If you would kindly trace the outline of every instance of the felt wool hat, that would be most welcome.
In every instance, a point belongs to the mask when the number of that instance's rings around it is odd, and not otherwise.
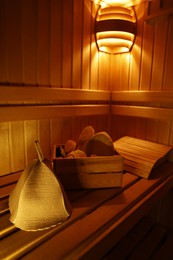
[[[35,231],[39,230],[46,229],[59,224],[65,221],[71,214],[72,208],[64,190],[60,182],[57,178],[54,173],[50,162],[46,158],[45,160],[38,141],[35,141],[36,148],[38,155],[38,159],[33,160],[26,168],[20,177],[17,184],[12,192],[9,197],[9,207],[11,215],[10,220],[15,226],[23,230],[31,231]]]

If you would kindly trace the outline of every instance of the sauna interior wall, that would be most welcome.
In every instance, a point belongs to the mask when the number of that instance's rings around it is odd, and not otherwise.
[[[150,6],[148,7],[143,3],[135,7],[135,10],[138,18],[137,25],[137,36],[131,53],[127,54],[116,55],[111,57],[111,72],[110,74],[111,90],[116,91],[159,91],[163,92],[163,97],[165,91],[173,91],[173,75],[172,71],[173,63],[173,50],[172,46],[173,42],[173,2],[170,0],[166,0],[160,1],[158,0],[150,2]],[[117,116],[113,116],[112,121],[112,134],[115,139],[127,134],[141,138],[166,144],[173,145],[173,133],[172,120],[167,120],[156,118],[151,119],[135,117]],[[149,106],[164,107],[172,108],[171,101],[168,105],[165,101],[165,104],[147,104]],[[112,73],[114,72],[116,67],[116,73]],[[146,106],[146,104],[141,104],[142,105]]]
[[[114,91],[153,90],[172,90],[171,81],[172,77],[171,72],[173,50],[171,49],[173,20],[172,15],[167,15],[161,18],[145,22],[144,18],[147,12],[147,2],[143,1],[134,7],[137,15],[137,36],[131,53],[127,54],[111,55],[103,53],[97,51],[94,36],[94,19],[98,6],[89,0],[0,0],[0,87],[5,88],[6,86],[37,87],[65,88]],[[39,139],[46,157],[51,158],[52,147],[54,143],[64,143],[68,138],[77,139],[81,129],[88,124],[93,125],[97,131],[107,130],[114,140],[126,134],[172,145],[172,121],[149,119],[143,119],[123,116],[113,116],[111,131],[110,130],[107,116],[81,116],[77,117],[44,119],[0,123],[0,145],[1,161],[0,176],[23,169],[27,163],[36,157],[33,140]],[[8,103],[2,103],[3,106],[8,106]]]
[[[94,19],[97,9],[93,2],[89,0],[0,0],[0,88],[19,86],[22,88],[29,87],[35,87],[66,88],[96,90],[109,90],[109,56],[98,53],[94,39]],[[2,175],[22,170],[30,161],[36,157],[34,145],[34,140],[39,139],[44,153],[45,157],[51,158],[54,143],[55,144],[63,143],[69,139],[77,139],[83,127],[90,124],[94,126],[96,132],[103,130],[108,131],[108,115],[94,116],[90,116],[62,117],[46,119],[6,122],[0,122],[0,152],[1,156],[0,169],[0,175]],[[16,101],[11,103],[2,101],[1,106],[16,105]]]

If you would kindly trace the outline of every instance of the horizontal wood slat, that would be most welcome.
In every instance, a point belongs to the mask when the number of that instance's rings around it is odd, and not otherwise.
[[[163,120],[173,120],[173,109],[165,108],[146,107],[140,106],[119,105],[112,105],[111,108],[111,114],[114,115],[118,115],[134,117],[151,118]]]
[[[127,102],[125,101],[132,102],[159,102],[172,103],[173,95],[173,91],[115,91],[109,92],[111,91],[91,90],[86,90],[62,88],[38,87],[16,87],[0,86],[0,102],[15,102],[19,101],[22,102],[37,101],[41,102],[48,101],[81,101],[79,102],[86,101],[109,101],[110,99],[114,102]]]
[[[139,180],[139,178],[127,173],[124,178],[122,188],[118,189],[112,188],[114,189],[107,189],[103,190],[101,189],[92,191],[85,193],[81,190],[80,195],[77,200],[72,198],[68,192],[67,194],[72,204],[73,208],[73,213],[71,217],[63,224],[54,228],[39,232],[28,232],[20,230],[14,234],[8,237],[3,237],[9,232],[13,233],[16,229],[14,225],[8,220],[10,215],[8,213],[4,216],[2,216],[2,222],[0,222],[0,237],[4,238],[3,243],[6,243],[3,245],[1,242],[0,249],[0,257],[15,258],[22,255],[23,253],[28,251],[36,246],[36,245],[45,241],[56,233],[60,231],[64,228],[67,227],[79,219],[95,210],[100,205],[109,199],[115,196],[127,188],[131,185]],[[18,243],[10,243],[8,242],[14,239],[12,238],[16,239],[16,236],[23,239],[17,239]],[[3,246],[8,246],[8,250]],[[81,208],[80,206],[83,202],[83,206]],[[75,192],[70,192],[73,193]]]
[[[98,91],[90,90],[83,90],[75,89],[61,88],[39,87],[16,87],[0,86],[0,102],[15,102],[19,101],[22,102],[37,101],[41,102],[48,101],[81,101],[79,102],[86,101],[109,101],[110,99],[110,93],[109,91],[105,91],[97,90]]]
[[[108,250],[134,226],[134,222],[138,221],[146,213],[144,213],[147,207],[152,207],[153,203],[153,196],[155,201],[168,190],[172,187],[173,183],[172,176],[167,177],[165,176],[160,177],[149,181],[142,179],[115,197],[96,208],[92,214],[89,214],[75,222],[66,229],[63,230],[44,244],[34,250],[22,259],[29,259],[40,256],[40,258],[46,255],[50,258],[56,257],[58,259],[100,259],[106,252]],[[61,243],[62,245],[57,252],[56,248],[56,245]],[[76,230],[80,230],[77,236],[74,236]],[[128,217],[132,219],[127,224]],[[68,236],[70,243],[66,243]],[[147,200],[147,205],[143,206],[146,202]],[[133,219],[130,217],[133,216]]]
[[[40,119],[54,118],[61,117],[68,117],[73,116],[71,117],[79,116],[100,115],[104,115],[109,114],[110,109],[109,105],[56,105],[48,106],[44,105],[46,106],[16,106],[0,107],[0,122],[17,121],[23,120]]]
[[[173,92],[171,91],[115,91],[111,92],[111,101],[114,102],[151,102],[168,103],[172,103],[173,97]]]

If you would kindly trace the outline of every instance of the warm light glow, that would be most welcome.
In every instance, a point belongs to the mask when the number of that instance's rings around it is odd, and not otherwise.
[[[133,5],[131,0],[101,0],[100,3],[101,7],[112,6],[116,6],[120,5],[118,6],[126,5],[131,6]]]
[[[100,46],[100,51],[107,53],[113,53],[111,52],[122,53],[129,52],[129,48],[125,47],[112,47],[114,48],[102,46],[101,48]]]
[[[114,39],[118,38],[119,39],[129,40],[129,41],[133,42],[135,36],[133,36],[135,35],[127,32],[115,31],[104,31],[106,32],[102,32],[96,33],[97,40],[110,38]]]
[[[116,38],[117,39],[107,38],[109,39],[104,39],[98,40],[98,43],[97,41],[100,50],[106,52],[114,53],[127,52],[129,51],[132,45],[132,42],[127,40],[118,39]]]
[[[131,7],[126,8],[119,5],[117,7],[117,3],[121,3],[126,1],[107,1],[109,0],[103,2],[107,5],[101,5],[98,11],[96,19],[96,40],[98,48],[101,51],[115,54],[117,53],[130,51],[133,45],[135,39],[136,29],[136,17],[133,8]]]

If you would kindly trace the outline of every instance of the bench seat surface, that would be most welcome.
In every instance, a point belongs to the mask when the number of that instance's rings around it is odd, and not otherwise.
[[[9,218],[10,214],[8,208],[8,195],[11,189],[14,188],[15,180],[7,186],[2,187],[1,190],[4,189],[5,193],[0,192],[0,236],[1,240],[0,247],[0,259],[16,259],[22,257],[22,259],[51,259],[91,259],[100,259],[124,237],[127,233],[164,194],[172,188],[173,184],[173,162],[166,162],[158,168],[154,170],[151,179],[147,180],[126,172],[123,176],[123,184],[121,188],[113,188],[85,190],[67,191],[67,195],[72,204],[73,210],[71,217],[61,225],[43,231],[33,232],[28,232],[20,230],[10,223]]]

